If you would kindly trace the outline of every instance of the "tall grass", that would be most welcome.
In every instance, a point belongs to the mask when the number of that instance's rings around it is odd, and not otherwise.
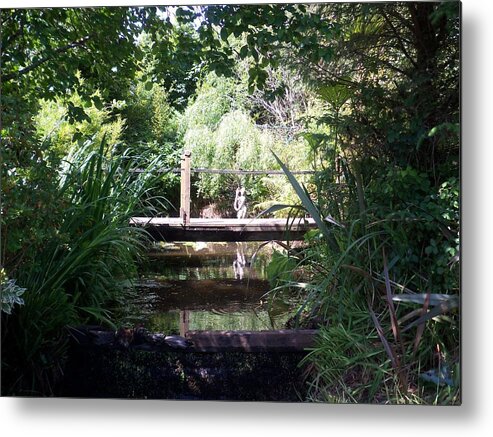
[[[413,281],[413,274],[395,278],[392,271],[407,271],[397,254],[388,261],[385,253],[393,253],[394,240],[407,231],[405,219],[397,229],[397,235],[391,232],[383,219],[378,223],[371,223],[371,209],[365,210],[364,221],[360,217],[342,223],[321,212],[306,189],[299,183],[282,162],[277,159],[299,197],[304,208],[314,219],[319,229],[308,234],[309,245],[298,257],[298,266],[312,273],[309,282],[284,281],[278,288],[298,289],[306,296],[295,317],[300,321],[302,313],[322,321],[316,346],[301,363],[308,367],[309,399],[315,401],[342,402],[452,404],[460,403],[459,296],[445,289],[443,294],[432,293],[428,290],[414,290],[414,285],[426,282],[421,279]]]
[[[105,139],[95,148],[91,140],[69,157],[59,176],[59,205],[53,206],[64,209],[57,239],[48,242],[38,254],[34,263],[24,266],[16,279],[27,290],[24,295],[24,304],[11,316],[3,318],[2,344],[3,348],[2,361],[4,388],[9,394],[52,394],[55,390],[55,384],[62,374],[64,357],[67,345],[66,326],[79,323],[92,322],[111,324],[110,305],[122,297],[122,282],[132,278],[145,238],[144,231],[130,225],[130,217],[135,214],[144,214],[152,199],[151,190],[155,181],[152,170],[159,165],[157,158],[144,173],[136,174],[129,171],[132,167],[138,167],[138,158],[124,153],[120,156],[107,158]]]

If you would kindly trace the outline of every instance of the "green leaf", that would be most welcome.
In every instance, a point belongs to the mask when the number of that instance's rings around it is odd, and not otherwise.
[[[292,272],[296,267],[297,263],[293,258],[274,250],[272,256],[271,260],[267,266],[266,269],[267,276],[272,287],[275,287],[279,285],[279,283],[285,283],[292,280]]]
[[[434,127],[429,131],[428,136],[428,137],[432,137],[437,133],[438,129],[438,127]]]
[[[73,135],[72,138],[72,142],[77,142],[82,139],[83,135],[80,131],[76,131]]]
[[[335,240],[318,209],[314,204],[305,189],[300,185],[295,177],[273,151],[271,151],[279,165],[286,175],[290,183],[307,211],[314,220],[320,230],[324,235],[331,247],[336,253],[339,252],[339,248]]]
[[[228,31],[224,26],[220,31],[220,36],[223,41],[227,41],[229,34],[228,35]]]
[[[255,49],[257,48],[253,48],[253,50],[251,52],[252,56],[254,59],[257,64],[259,60],[259,55],[257,50]]]
[[[99,110],[103,110],[104,107],[103,102],[99,96],[93,96],[92,101],[93,99],[94,106]]]
[[[242,59],[246,58],[248,54],[248,47],[249,46],[245,45],[241,47],[239,54]]]

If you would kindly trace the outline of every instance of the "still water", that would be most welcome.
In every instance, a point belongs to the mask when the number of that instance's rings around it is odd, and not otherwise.
[[[251,330],[282,329],[296,306],[298,300],[287,293],[268,293],[270,288],[266,273],[266,269],[274,248],[271,243],[264,245],[256,242],[220,243],[200,243],[185,243],[161,244],[156,251],[149,254],[148,261],[137,283],[137,293],[132,302],[132,311],[137,320],[150,330],[156,332],[174,333],[183,335],[190,330]]]

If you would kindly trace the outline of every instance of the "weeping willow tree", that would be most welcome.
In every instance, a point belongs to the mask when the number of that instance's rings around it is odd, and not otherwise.
[[[214,169],[253,170],[274,170],[281,169],[274,158],[273,151],[287,161],[292,169],[309,169],[309,145],[303,138],[287,140],[271,129],[266,129],[256,123],[251,114],[251,103],[248,99],[246,86],[231,78],[226,78],[209,75],[200,88],[196,98],[188,107],[184,113],[181,126],[184,148],[192,151],[193,166]],[[258,213],[263,205],[280,201],[287,202],[294,200],[294,194],[283,176],[206,174],[202,173],[197,177],[196,184],[198,195],[212,202],[224,200],[226,202],[231,202],[231,195],[239,185],[246,187],[250,201],[259,205]]]

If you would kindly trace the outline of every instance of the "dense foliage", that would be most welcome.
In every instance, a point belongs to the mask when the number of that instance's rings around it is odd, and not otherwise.
[[[111,323],[110,305],[122,298],[122,280],[131,277],[144,236],[128,226],[128,218],[146,206],[156,214],[176,214],[178,179],[166,170],[178,166],[182,150],[192,150],[193,166],[250,170],[283,169],[287,177],[202,174],[193,179],[197,205],[221,203],[226,214],[237,186],[245,185],[254,216],[276,203],[293,205],[314,218],[319,228],[307,234],[305,247],[287,255],[276,253],[270,268],[273,293],[284,288],[301,294],[305,300],[292,320],[296,326],[317,323],[321,330],[316,349],[305,360],[311,363],[310,400],[335,402],[460,403],[459,224],[459,62],[460,18],[459,3],[394,2],[256,5],[216,5],[203,7],[7,9],[0,10],[2,87],[1,104],[1,205],[2,369],[9,383],[1,388],[9,393],[52,393],[66,353],[64,326],[85,322]],[[301,181],[291,170],[316,169],[315,177]]]
[[[241,6],[231,5],[208,8],[201,29],[206,36],[211,23],[221,27],[220,38],[224,40],[246,37],[238,56],[252,59],[249,75],[250,89],[267,87],[270,68],[288,64],[317,93],[324,106],[322,111],[309,117],[318,129],[307,126],[305,136],[321,169],[314,190],[306,191],[291,175],[291,181],[306,209],[317,221],[320,232],[309,237],[309,247],[298,259],[299,267],[312,272],[310,283],[286,281],[286,286],[306,290],[306,302],[297,316],[300,320],[305,311],[324,320],[319,346],[310,357],[316,367],[312,398],[340,402],[362,401],[379,402],[393,392],[392,402],[458,402],[459,320],[457,312],[459,290],[459,134],[459,3],[414,3]],[[443,388],[438,395],[428,392],[424,381],[433,381]],[[373,346],[378,339],[382,343],[380,349]],[[411,301],[419,308],[408,308]]]

